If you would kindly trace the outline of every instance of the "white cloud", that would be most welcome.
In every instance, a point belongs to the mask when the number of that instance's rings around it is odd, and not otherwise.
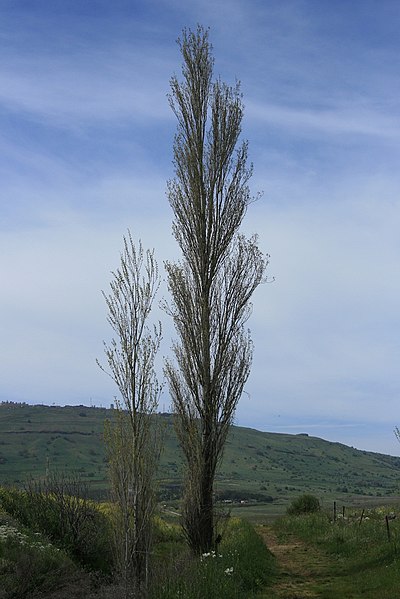
[[[121,223],[106,223],[91,225],[64,218],[64,222],[51,227],[15,233],[4,233],[0,240],[0,275],[5,284],[0,298],[1,332],[7,340],[7,350],[2,358],[2,396],[25,398],[36,397],[36,401],[78,403],[93,396],[104,397],[116,392],[114,387],[95,365],[95,358],[102,358],[102,340],[109,338],[111,333],[106,322],[106,311],[101,289],[107,290],[111,277],[110,272],[118,266],[123,237],[127,227]],[[165,224],[153,217],[136,219],[131,229],[136,239],[140,236],[145,247],[156,247],[160,268],[171,244]]]
[[[367,108],[360,108],[359,103],[345,107],[340,106],[329,108],[301,109],[291,108],[283,105],[263,104],[251,100],[246,102],[246,114],[248,118],[260,123],[266,123],[272,126],[297,131],[318,133],[322,135],[331,135],[335,137],[343,135],[356,135],[378,137],[383,138],[400,143],[400,128],[398,124],[398,115],[391,115]]]
[[[128,48],[107,52],[99,51],[79,56],[60,56],[36,55],[10,59],[5,63],[0,71],[0,105],[12,113],[22,112],[28,117],[37,119],[42,122],[59,126],[87,126],[99,120],[126,121],[140,121],[144,119],[167,119],[171,117],[165,97],[172,66],[171,61],[165,56],[143,54],[140,49],[135,52]]]
[[[276,281],[257,290],[250,326],[255,342],[254,366],[247,388],[252,400],[243,399],[238,410],[238,421],[265,429],[280,415],[284,426],[304,426],[342,439],[345,431],[366,446],[378,447],[378,435],[373,439],[372,423],[380,423],[380,431],[395,424],[398,392],[398,301],[400,289],[399,205],[397,75],[394,70],[393,49],[382,37],[379,53],[359,31],[357,10],[350,7],[335,12],[334,23],[305,3],[226,2],[212,5],[208,0],[185,5],[163,2],[153,23],[146,15],[123,24],[115,11],[111,29],[101,15],[90,23],[105,28],[85,37],[86,26],[69,14],[66,30],[53,14],[52,53],[39,38],[32,21],[14,20],[21,37],[1,36],[4,60],[0,72],[0,102],[3,130],[0,146],[1,197],[0,276],[4,283],[0,297],[0,318],[4,344],[1,394],[31,401],[87,403],[90,398],[112,398],[115,389],[93,362],[102,352],[102,340],[109,335],[100,289],[108,286],[109,271],[116,267],[124,233],[128,227],[148,247],[155,247],[159,261],[178,255],[170,230],[171,215],[165,195],[165,181],[170,175],[173,118],[165,98],[171,73],[178,72],[180,59],[174,40],[184,25],[210,24],[216,59],[216,73],[243,79],[246,105],[244,127],[256,169],[252,189],[265,189],[265,198],[250,208],[244,224],[246,233],[259,232],[261,248],[272,255],[269,271]],[[167,324],[163,353],[167,353],[172,325]],[[38,14],[38,24],[49,14]]]
[[[345,180],[317,203],[318,193],[309,186],[303,189],[297,205],[268,206],[267,198],[249,211],[246,229],[250,232],[259,231],[262,248],[271,254],[269,273],[276,278],[275,282],[265,285],[256,292],[253,315],[249,324],[255,343],[255,354],[252,372],[247,388],[252,400],[239,407],[239,418],[249,422],[248,413],[257,414],[257,421],[267,423],[277,412],[283,416],[332,419],[340,417],[352,422],[361,417],[364,423],[384,422],[393,424],[399,393],[398,371],[399,349],[397,333],[399,327],[398,300],[400,293],[400,250],[398,235],[400,214],[395,184],[371,176],[362,183]]]

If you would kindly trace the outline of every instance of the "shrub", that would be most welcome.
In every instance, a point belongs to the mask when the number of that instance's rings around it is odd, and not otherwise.
[[[112,568],[111,551],[108,539],[108,522],[106,516],[98,511],[94,504],[85,497],[85,491],[79,479],[73,477],[67,478],[62,475],[52,475],[49,480],[44,483],[31,482],[24,491],[13,488],[0,488],[0,505],[5,511],[18,520],[21,524],[45,535],[56,545],[64,550],[76,561],[92,570],[100,570],[108,574]]]
[[[287,510],[287,514],[292,515],[298,515],[319,512],[321,507],[318,498],[313,495],[309,494],[304,494],[293,501]]]
[[[81,591],[80,597],[86,597],[90,587],[90,579],[82,573],[64,553],[53,546],[43,537],[38,533],[33,533],[28,529],[23,529],[4,512],[0,512],[0,598],[5,599],[21,599],[31,597],[38,597],[65,587],[71,588],[75,587]],[[68,593],[68,597],[75,597],[76,595]]]

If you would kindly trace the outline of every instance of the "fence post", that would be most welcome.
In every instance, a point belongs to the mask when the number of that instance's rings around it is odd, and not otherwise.
[[[391,537],[389,523],[389,519],[387,515],[385,517],[386,522],[386,526],[388,539],[389,543],[391,541]]]
[[[359,523],[359,527],[361,525],[364,515],[365,509],[363,508]]]
[[[334,501],[333,508],[334,523],[335,521],[336,523],[336,501]]]

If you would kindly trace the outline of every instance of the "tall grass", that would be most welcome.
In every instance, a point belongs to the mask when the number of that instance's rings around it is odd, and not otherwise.
[[[261,588],[272,578],[275,566],[273,557],[251,525],[244,521],[235,518],[230,521],[218,550],[196,557],[189,553],[179,538],[169,545],[170,554],[165,551],[159,562],[163,569],[163,573],[155,581],[150,595],[152,599],[175,599],[179,598],[190,599],[247,599],[251,593]]]
[[[70,495],[64,491],[56,493],[46,489],[31,487],[25,490],[10,488],[0,488],[0,507],[21,524],[35,532],[43,534],[57,547],[66,551],[71,558],[89,569],[109,573],[112,565],[107,517],[99,511],[94,503],[84,498]]]
[[[384,508],[364,512],[363,517],[361,510],[351,513],[345,518],[339,518],[334,522],[324,512],[293,517],[288,515],[275,522],[275,530],[283,537],[293,535],[316,547],[326,557],[331,580],[320,589],[320,596],[325,599],[336,599],[340,597],[377,599],[393,599],[400,596],[400,522],[397,518],[389,521],[390,540],[389,540],[385,516],[389,512]]]
[[[0,509],[0,599],[20,599],[26,597],[45,596],[64,587],[68,587],[71,597],[73,588],[79,589],[82,596],[87,595],[90,588],[90,581],[74,564],[65,553],[54,546],[42,535],[23,527],[6,513]]]
[[[72,546],[70,535],[63,539],[60,533],[66,529],[61,517],[63,513],[52,495],[46,495],[13,489],[0,488],[0,599],[22,599],[30,597],[81,599],[93,597],[97,599],[118,599],[126,596],[117,575],[113,579],[90,574],[95,563],[103,575],[113,569],[112,560],[109,556],[110,521],[113,507],[110,503],[99,507],[92,503],[93,514],[83,526],[94,526],[87,529],[88,539],[83,540],[81,535],[76,535]],[[179,526],[168,524],[157,516],[154,521],[155,540],[150,572],[151,581],[149,599],[247,599],[270,580],[274,572],[274,559],[262,540],[249,523],[235,518],[228,520],[222,539],[216,551],[196,557],[189,551]],[[88,552],[87,540],[91,540],[92,552]],[[79,507],[79,502],[72,504]]]

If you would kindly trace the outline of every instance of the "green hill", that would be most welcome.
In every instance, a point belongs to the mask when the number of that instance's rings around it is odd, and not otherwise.
[[[335,498],[349,502],[383,497],[388,498],[399,494],[400,458],[359,450],[306,435],[293,435],[261,432],[256,430],[233,426],[227,442],[225,455],[217,476],[216,491],[222,501],[251,503],[255,501],[279,505],[304,492],[311,492],[323,499]],[[79,471],[83,479],[89,483],[92,493],[99,497],[107,495],[107,466],[103,436],[105,419],[113,417],[113,410],[80,406],[33,406],[5,402],[0,405],[0,484],[21,485],[31,477],[37,478],[45,476],[46,468],[55,471]],[[179,496],[182,470],[181,455],[173,428],[173,416],[165,414],[156,416],[163,425],[165,444],[159,473],[161,497],[167,501]]]

